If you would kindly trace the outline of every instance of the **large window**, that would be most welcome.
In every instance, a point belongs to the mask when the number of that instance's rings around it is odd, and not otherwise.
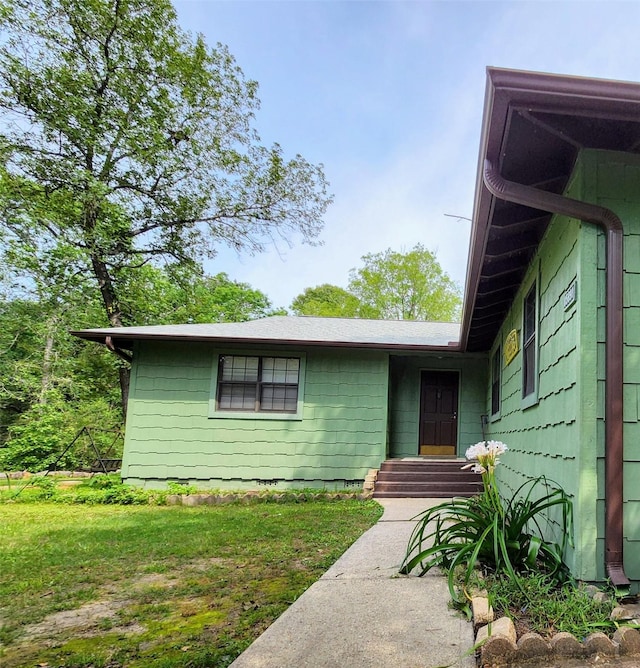
[[[523,397],[527,397],[533,394],[536,390],[537,366],[537,298],[536,283],[534,282],[527,294],[524,301],[523,316],[523,361],[522,363]]]
[[[222,411],[271,412],[295,413],[297,409],[300,368],[300,359],[295,357],[248,356],[234,355],[220,355],[217,379],[216,410]]]
[[[491,377],[491,415],[496,418],[500,412],[500,400],[501,378],[501,347],[499,344],[492,358]]]

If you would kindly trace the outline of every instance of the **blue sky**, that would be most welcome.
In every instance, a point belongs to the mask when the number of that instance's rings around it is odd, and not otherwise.
[[[328,283],[346,286],[350,269],[361,265],[361,255],[392,249],[402,251],[421,243],[436,253],[442,267],[462,286],[464,282],[470,223],[444,214],[471,218],[487,65],[584,76],[640,81],[640,2],[537,2],[317,1],[173,0],[183,29],[202,33],[209,44],[226,43],[247,78],[258,80],[261,105],[255,125],[264,143],[280,142],[286,155],[302,154],[308,161],[323,163],[335,200],[326,215],[321,247],[303,246],[294,238],[291,249],[285,244],[253,257],[223,249],[207,267],[208,273],[226,272],[231,278],[249,283],[267,294],[275,306],[286,306],[307,287]]]

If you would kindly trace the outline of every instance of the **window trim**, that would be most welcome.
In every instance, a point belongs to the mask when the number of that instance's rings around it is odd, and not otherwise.
[[[502,344],[500,341],[497,345],[491,358],[491,363],[490,378],[491,382],[490,391],[490,416],[492,421],[496,421],[501,418],[502,384],[502,374],[503,370],[502,359]],[[493,412],[494,402],[494,389],[497,385],[497,410]],[[494,373],[496,369],[496,363],[498,367],[497,379],[495,378]]]
[[[218,419],[269,420],[303,420],[304,393],[306,372],[306,355],[298,351],[255,350],[218,349],[213,353],[208,417]],[[234,410],[218,409],[218,380],[220,364],[220,357],[225,356],[232,356],[255,357],[295,358],[299,359],[297,408],[295,412]]]
[[[539,363],[539,339],[540,335],[539,310],[539,278],[536,274],[529,282],[522,301],[522,342],[521,346],[522,358],[521,366],[522,380],[521,388],[522,408],[525,409],[538,403]],[[526,357],[527,349],[533,345],[533,367],[531,371],[533,378],[533,387],[529,393],[525,394],[526,372],[525,374]],[[534,302],[534,330],[532,336],[526,337],[526,305],[527,301],[532,293]]]

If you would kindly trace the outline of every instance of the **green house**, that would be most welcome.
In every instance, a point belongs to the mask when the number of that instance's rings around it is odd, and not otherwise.
[[[640,85],[489,68],[462,325],[453,324],[279,317],[245,323],[85,330],[77,335],[134,353],[122,476],[130,483],[161,486],[168,480],[187,480],[216,487],[297,486],[360,487],[369,470],[379,469],[385,460],[428,460],[461,457],[468,446],[484,438],[503,440],[510,448],[498,470],[501,487],[514,490],[526,480],[543,474],[560,484],[574,501],[576,546],[568,557],[574,576],[591,581],[640,582],[640,199]]]

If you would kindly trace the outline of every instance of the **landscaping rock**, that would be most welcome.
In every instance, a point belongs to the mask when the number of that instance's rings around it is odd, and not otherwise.
[[[378,469],[370,469],[365,477],[363,485],[363,491],[373,492],[374,487],[377,479]]]
[[[180,505],[182,502],[182,496],[177,494],[173,494],[171,495],[167,495],[166,500],[167,505]]]
[[[582,658],[585,654],[585,649],[581,643],[571,634],[566,632],[560,632],[552,637],[550,643],[553,653],[555,657],[572,658]]]
[[[241,502],[245,504],[250,504],[254,502],[255,500],[259,498],[260,494],[260,492],[254,491],[247,491],[241,498]]]
[[[590,585],[582,585],[581,587],[583,590],[589,597],[593,599],[593,597],[597,594],[601,592],[601,591],[597,586],[588,584]]]
[[[516,655],[517,649],[516,645],[507,638],[501,635],[492,635],[487,638],[481,648],[481,661],[482,665],[499,666],[504,666],[514,661]]]
[[[482,642],[489,637],[496,636],[500,636],[506,638],[513,647],[515,652],[516,646],[516,639],[517,637],[515,627],[512,620],[507,617],[503,617],[479,629],[476,638],[476,644]]]
[[[640,633],[635,629],[623,626],[617,629],[613,637],[614,642],[618,643],[619,647],[619,652],[621,656],[631,656],[640,655]]]
[[[481,596],[473,596],[471,601],[474,624],[479,625],[487,624],[494,620],[494,613],[493,609],[489,604],[488,598]]]
[[[601,656],[612,657],[617,655],[617,644],[616,644],[602,632],[596,632],[591,634],[584,640],[583,644],[586,655],[590,656],[597,655]]]
[[[182,496],[182,505],[187,506],[197,506],[206,504],[210,503],[209,498],[212,495],[206,494],[190,494]]]
[[[624,620],[628,621],[636,619],[640,617],[640,604],[636,603],[629,603],[625,604],[621,604],[614,608],[609,619],[616,621]]]
[[[539,634],[530,632],[523,635],[517,642],[517,656],[519,661],[527,661],[532,659],[545,658],[549,657],[553,653],[550,644],[542,638]]]

